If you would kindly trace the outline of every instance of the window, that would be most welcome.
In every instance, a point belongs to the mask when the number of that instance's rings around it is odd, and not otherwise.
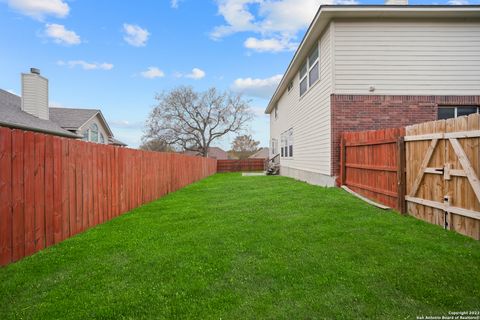
[[[299,73],[300,87],[300,96],[303,96],[304,93],[319,80],[319,55],[318,44],[316,44],[314,48],[308,57],[306,62],[302,66]]]
[[[276,119],[278,119],[278,106],[275,106],[274,111],[275,120]]]
[[[318,65],[318,61],[312,68],[309,72],[309,86],[312,86],[319,78]]]
[[[306,92],[308,88],[308,85],[307,80],[308,82],[307,75],[307,63],[306,63],[301,67],[299,77],[300,75],[300,96],[301,96]]]
[[[288,142],[289,156],[292,157],[293,157],[293,129],[290,129],[288,132],[288,136],[287,140]]]
[[[285,139],[285,135],[283,133],[281,136],[281,146],[280,144],[281,152],[281,157],[287,157],[288,155],[286,153],[286,149],[284,147],[286,143]]]
[[[99,134],[98,125],[94,123],[90,126],[91,137],[90,135],[90,141],[97,142],[99,141]]]
[[[284,157],[293,157],[293,129],[290,129],[281,134],[281,156]]]
[[[272,139],[271,142],[271,152],[273,156],[274,154],[274,157],[277,153],[277,139]]]
[[[89,141],[89,129],[88,129],[84,132],[83,137],[83,139],[81,140],[88,141]]]
[[[457,117],[469,115],[475,113],[480,113],[480,107],[474,106],[455,106],[449,107],[443,106],[439,106],[437,115],[437,119],[441,120],[442,119],[456,118]]]
[[[102,133],[100,133],[100,143],[104,144],[105,142],[105,141],[104,137]]]

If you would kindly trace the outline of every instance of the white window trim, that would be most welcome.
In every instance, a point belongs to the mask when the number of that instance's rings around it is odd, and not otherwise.
[[[272,155],[276,156],[275,155],[277,154],[278,144],[277,139],[273,138],[272,137],[271,144],[271,151]]]
[[[291,145],[293,150],[294,143],[293,132],[293,128],[291,128],[281,133],[280,146],[280,152],[281,158],[285,158],[285,160],[293,160],[295,156],[291,156],[290,149]],[[283,156],[281,155],[282,153],[283,151]]]
[[[321,77],[320,68],[320,54],[321,56],[320,47],[320,42],[316,43],[317,48],[317,52],[318,52],[316,60],[310,65],[310,63],[309,59],[310,55],[314,50],[314,46],[310,51],[310,53],[305,59],[305,60],[304,64],[302,64],[299,71],[298,70],[299,80],[299,94],[300,98],[301,98],[307,94],[310,90],[313,87],[319,82]],[[311,70],[316,63],[318,63],[318,77],[315,81],[314,83],[310,84],[310,78],[309,80]],[[302,94],[301,93],[300,86],[302,82],[305,79],[307,79],[307,87],[306,91]],[[306,64],[307,66],[307,70],[305,75],[301,78],[300,77],[301,68]]]
[[[452,106],[445,105],[441,105],[437,107],[440,108],[453,108],[454,110],[454,118],[458,118],[458,108],[467,107],[476,107],[477,111],[477,112],[475,113],[480,114],[480,106],[472,105],[471,106],[465,105],[450,105]],[[437,112],[437,119],[438,117],[438,110]]]

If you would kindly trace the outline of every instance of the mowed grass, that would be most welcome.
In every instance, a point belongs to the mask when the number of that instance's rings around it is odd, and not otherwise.
[[[339,189],[317,187],[282,177],[242,177],[238,174],[218,174],[183,189],[0,270],[0,319],[150,319],[173,318],[210,319],[413,319],[421,315],[447,315],[449,311],[480,310],[480,246],[479,242],[432,225],[388,211],[383,211],[370,206]]]

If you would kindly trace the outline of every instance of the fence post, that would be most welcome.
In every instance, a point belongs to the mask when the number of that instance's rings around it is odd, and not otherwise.
[[[340,161],[340,186],[345,185],[346,181],[346,145],[345,140],[344,133],[342,133],[341,138]]]
[[[398,138],[397,145],[397,151],[398,157],[397,162],[397,177],[398,207],[402,214],[407,214],[406,207],[405,195],[406,191],[406,172],[405,168],[406,164],[405,143],[403,135]]]

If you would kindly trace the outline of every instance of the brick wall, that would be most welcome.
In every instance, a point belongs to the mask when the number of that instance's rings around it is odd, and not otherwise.
[[[374,130],[386,128],[394,128],[438,119],[437,118],[437,110],[438,106],[446,106],[450,105],[457,106],[480,105],[480,96],[401,96],[367,95],[339,95],[331,94],[331,101],[332,146],[331,160],[332,167],[331,174],[335,176],[339,176],[340,144],[340,139],[342,131],[353,131]]]

